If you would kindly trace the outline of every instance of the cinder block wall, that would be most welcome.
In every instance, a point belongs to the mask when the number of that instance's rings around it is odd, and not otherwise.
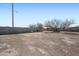
[[[28,28],[17,27],[11,28],[13,27],[0,27],[0,34],[14,34],[18,33],[16,34],[21,33],[25,33],[30,32]]]

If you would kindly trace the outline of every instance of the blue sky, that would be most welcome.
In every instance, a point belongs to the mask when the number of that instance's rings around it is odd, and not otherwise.
[[[15,10],[14,14],[15,12],[15,26],[18,27],[25,27],[29,25],[30,24],[34,24],[40,22],[38,23],[43,23],[48,20],[57,19],[59,19],[61,22],[61,20],[70,19],[74,19],[75,22],[79,23],[79,4],[74,3],[76,4],[66,4],[62,3],[64,4],[59,3],[61,4],[56,3],[58,4],[54,3],[50,3],[52,4],[48,3],[47,4],[45,3],[38,3],[40,4],[36,3],[37,4],[31,3],[24,3],[26,4],[22,3],[18,3],[20,4],[15,4],[14,6]],[[11,3],[5,3],[7,4],[3,3],[0,3],[0,26],[11,26]]]

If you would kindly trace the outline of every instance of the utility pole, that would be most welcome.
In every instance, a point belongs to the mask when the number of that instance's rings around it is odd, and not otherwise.
[[[12,3],[12,27],[14,27],[14,3]]]

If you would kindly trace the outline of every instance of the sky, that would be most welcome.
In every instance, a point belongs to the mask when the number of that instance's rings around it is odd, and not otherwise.
[[[60,19],[58,20],[63,21],[67,19],[73,19],[78,25],[79,21],[79,4],[75,3],[70,4],[72,3],[68,4],[69,3],[15,3],[14,6],[14,16],[15,26],[18,27],[26,27],[31,24],[42,23],[44,23],[46,21],[56,19]],[[12,21],[11,23],[12,17],[12,11],[11,13],[12,9],[11,6],[12,8],[12,4],[10,3],[0,3],[0,26],[11,26],[12,24],[11,25]]]

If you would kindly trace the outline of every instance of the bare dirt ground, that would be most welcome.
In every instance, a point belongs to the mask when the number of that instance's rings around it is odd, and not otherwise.
[[[40,32],[36,33],[30,33],[18,34],[4,35],[0,35],[0,56],[79,56],[79,33],[75,32],[71,33],[73,32],[62,32],[58,33],[50,32]]]

